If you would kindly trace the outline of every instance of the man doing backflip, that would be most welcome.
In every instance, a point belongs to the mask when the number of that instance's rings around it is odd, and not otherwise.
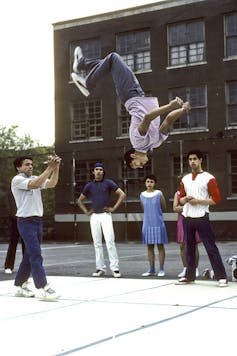
[[[117,94],[121,102],[131,116],[131,122],[129,130],[130,141],[133,148],[125,153],[124,158],[127,165],[134,169],[143,167],[148,161],[148,152],[158,147],[167,139],[169,130],[175,121],[190,110],[190,106],[188,102],[183,103],[183,100],[177,97],[164,106],[159,107],[158,99],[154,97],[146,97],[135,75],[132,71],[118,54],[114,52],[110,53],[103,59],[91,59],[84,57],[80,47],[76,47],[74,53],[73,72],[71,75],[74,82],[83,95],[87,97],[97,84],[107,73],[111,73]],[[79,74],[81,70],[85,70],[89,74],[84,78]],[[160,125],[160,115],[167,114],[163,122]]]

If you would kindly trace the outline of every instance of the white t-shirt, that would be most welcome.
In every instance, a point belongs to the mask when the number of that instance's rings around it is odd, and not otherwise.
[[[40,188],[34,189],[28,189],[28,182],[38,177],[36,176],[31,176],[29,177],[23,173],[19,173],[19,174],[15,176],[12,180],[11,184],[11,188],[16,204],[17,209],[16,216],[19,217],[25,217],[36,216],[43,217],[43,206],[41,194],[41,189],[45,188],[46,184],[49,180],[48,179],[44,182]]]
[[[154,148],[158,147],[167,139],[168,135],[162,134],[160,131],[160,116],[151,121],[150,125],[145,135],[141,135],[138,130],[138,127],[141,123],[147,113],[154,109],[159,107],[158,99],[155,97],[132,97],[125,102],[126,111],[127,110],[131,116],[131,122],[129,130],[130,142],[134,149],[139,152],[146,153]]]

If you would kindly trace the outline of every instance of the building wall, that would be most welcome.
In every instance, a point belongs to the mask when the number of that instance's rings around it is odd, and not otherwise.
[[[183,156],[194,147],[200,149],[208,155],[208,170],[217,177],[222,197],[221,204],[212,208],[213,225],[218,239],[223,240],[236,238],[237,217],[231,212],[236,212],[237,197],[230,196],[229,189],[228,160],[228,152],[236,149],[236,128],[226,130],[226,116],[224,83],[229,80],[237,80],[237,59],[224,60],[224,42],[223,15],[236,10],[236,1],[214,1],[210,0],[196,1],[175,1],[171,0],[127,10],[54,24],[55,70],[55,100],[56,152],[62,156],[63,160],[59,185],[56,190],[56,238],[62,240],[90,241],[89,223],[77,208],[75,202],[78,196],[74,189],[75,184],[72,171],[73,159],[92,161],[103,160],[106,168],[106,175],[122,184],[121,172],[117,161],[122,159],[124,150],[130,146],[128,138],[118,139],[116,135],[116,97],[111,78],[106,78],[97,88],[93,96],[101,98],[103,103],[103,140],[92,142],[70,142],[70,121],[69,102],[77,99],[80,95],[77,89],[70,81],[70,45],[87,39],[100,37],[101,43],[101,55],[103,56],[116,49],[116,33],[148,28],[151,32],[151,55],[152,71],[142,73],[137,75],[142,87],[151,90],[153,95],[158,97],[161,105],[167,103],[169,88],[207,84],[208,108],[208,130],[199,132],[171,134],[164,144],[152,153],[153,172],[158,178],[158,184],[167,200],[167,214],[165,218],[170,240],[175,240],[176,224],[176,215],[172,213],[172,202],[174,190],[174,179],[171,168],[173,157],[181,155],[181,144]],[[206,60],[204,64],[174,68],[168,67],[167,39],[167,24],[194,19],[201,19],[205,21]],[[124,203],[118,212],[119,221],[115,220],[115,227],[117,240],[141,240],[141,209],[138,196],[136,201]],[[131,216],[136,213],[140,214],[135,222]]]

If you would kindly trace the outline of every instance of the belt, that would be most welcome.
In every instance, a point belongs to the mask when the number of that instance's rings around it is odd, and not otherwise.
[[[30,216],[26,217],[16,217],[18,218],[26,220],[27,218],[28,220],[35,219],[42,219],[42,217],[38,216]]]

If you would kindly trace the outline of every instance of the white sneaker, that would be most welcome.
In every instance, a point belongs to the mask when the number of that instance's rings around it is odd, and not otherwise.
[[[199,272],[198,268],[196,268],[196,272],[194,273],[196,273],[196,277],[199,277]]]
[[[92,276],[95,277],[100,277],[104,276],[105,272],[102,270],[95,270],[97,271],[93,273]]]
[[[165,275],[165,271],[164,270],[160,270],[158,274],[156,275],[159,277],[164,277]]]
[[[60,297],[60,295],[53,290],[48,283],[44,288],[40,288],[39,291],[38,296],[39,300],[46,301],[55,301],[59,299]]]
[[[72,72],[74,73],[71,73],[71,77],[74,83],[80,91],[85,97],[87,97],[91,94],[90,93],[86,87],[85,79],[81,76],[76,73]]]
[[[179,278],[184,277],[185,277],[187,268],[185,267],[184,267],[182,272],[178,274],[178,276]]]
[[[73,70],[76,73],[78,73],[78,64],[80,60],[83,56],[83,54],[81,48],[78,46],[77,46],[74,51],[74,55]]]
[[[120,270],[115,270],[117,271],[112,271],[113,276],[116,278],[120,278],[122,276],[120,272],[118,271]]]
[[[10,268],[6,268],[5,270],[5,274],[12,274],[12,270]]]
[[[28,288],[28,286],[29,282],[25,282],[21,285],[23,286],[17,286],[17,290],[15,294],[16,297],[23,297],[30,298],[35,296],[34,292]]]
[[[228,286],[228,282],[227,279],[222,279],[218,280],[218,286],[221,287],[227,287]]]
[[[148,271],[142,274],[143,277],[153,276],[157,275],[155,274],[157,273]]]

